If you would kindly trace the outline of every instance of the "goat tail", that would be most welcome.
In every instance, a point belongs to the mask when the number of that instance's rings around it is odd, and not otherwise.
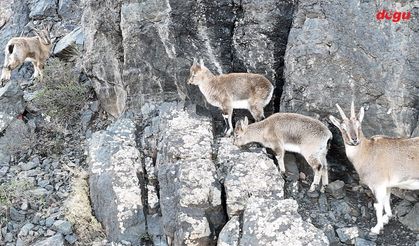
[[[8,49],[9,54],[12,54],[14,50],[14,46],[16,46],[14,44],[10,44],[7,49]]]

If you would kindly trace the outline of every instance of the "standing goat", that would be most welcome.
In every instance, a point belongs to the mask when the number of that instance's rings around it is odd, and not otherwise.
[[[35,71],[33,75],[33,79],[40,75],[40,80],[44,79],[43,78],[43,69],[45,62],[49,56],[52,43],[47,30],[40,31],[34,28],[33,27],[33,31],[38,35],[34,37],[17,37],[10,39],[6,46],[5,51],[5,58],[2,73],[0,80],[3,86],[3,82],[10,79],[11,75],[11,71],[15,69],[21,65],[26,61],[32,62]]]
[[[225,130],[228,137],[233,131],[232,119],[233,109],[248,109],[256,121],[261,121],[264,117],[264,113],[263,109],[271,100],[274,88],[270,81],[262,75],[250,73],[236,73],[224,74],[216,76],[207,68],[206,68],[201,60],[200,65],[195,62],[190,69],[190,77],[187,83],[191,84],[198,85],[200,90],[210,104],[221,109],[224,119],[228,121],[229,128]]]
[[[238,146],[242,146],[249,143],[254,142],[260,143],[265,147],[272,149],[275,153],[281,173],[285,173],[284,157],[285,151],[295,152],[301,154],[312,168],[314,173],[314,178],[309,190],[310,192],[314,191],[322,180],[321,192],[324,192],[324,186],[328,184],[328,175],[326,155],[328,150],[328,143],[332,138],[332,134],[325,125],[318,120],[307,116],[291,113],[276,113],[261,121],[248,125],[247,116],[244,121],[239,121],[236,125],[234,132],[234,144]]]
[[[387,224],[392,214],[390,204],[391,188],[396,187],[402,189],[406,189],[415,190],[419,189],[419,137],[407,139],[397,138],[392,138],[384,136],[374,136],[369,139],[365,137],[362,131],[361,124],[364,117],[364,109],[362,106],[357,119],[355,115],[354,102],[351,103],[351,117],[348,119],[340,106],[336,104],[342,118],[342,122],[331,116],[329,117],[331,121],[341,132],[345,144],[346,154],[358,173],[361,182],[366,184],[370,188],[374,194],[376,199],[374,206],[376,211],[377,223],[371,230],[372,233],[379,234],[384,225]],[[383,208],[386,213],[383,215]]]

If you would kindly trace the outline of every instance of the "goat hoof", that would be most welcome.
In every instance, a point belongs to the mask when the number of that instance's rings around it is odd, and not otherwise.
[[[388,224],[389,221],[391,217],[391,215],[389,215],[385,214],[383,217],[383,222],[384,224]]]
[[[308,192],[314,192],[316,188],[316,185],[312,184],[309,189]]]
[[[380,226],[373,226],[375,227],[371,228],[371,233],[379,235],[377,234],[380,234],[380,230],[381,230]]]

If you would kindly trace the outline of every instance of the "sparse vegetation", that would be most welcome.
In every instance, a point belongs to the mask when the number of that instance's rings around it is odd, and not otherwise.
[[[24,179],[20,180],[14,179],[9,182],[7,182],[0,184],[0,226],[8,221],[8,208],[14,204],[16,204],[24,200],[31,201],[33,200],[33,195],[29,193],[32,188],[33,190],[33,184],[28,181]]]
[[[76,72],[72,63],[68,63],[61,61],[57,58],[49,59],[49,61],[44,71],[43,91],[39,92],[34,101],[35,105],[45,112],[54,122],[62,125],[66,125],[79,118],[79,112],[88,100],[89,89],[85,86],[79,83],[79,73]]]
[[[89,193],[89,188],[87,180],[87,174],[82,171],[74,171],[78,173],[72,183],[72,190],[68,199],[65,204],[65,215],[66,219],[74,225],[75,232],[79,239],[79,245],[85,245],[92,242],[99,240],[97,239],[105,238],[105,235],[101,225],[96,219],[93,215],[92,209],[90,204]]]

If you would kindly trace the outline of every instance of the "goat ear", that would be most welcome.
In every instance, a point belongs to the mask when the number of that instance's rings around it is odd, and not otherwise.
[[[236,122],[235,129],[237,130],[241,130],[242,126],[242,120],[240,120]]]
[[[246,128],[248,125],[248,120],[247,116],[246,116],[243,123]]]
[[[193,65],[197,65],[197,59],[195,58],[193,58]]]
[[[329,117],[330,120],[333,124],[334,125],[340,129],[340,125],[341,125],[340,121],[333,116],[331,114]]]
[[[204,63],[202,57],[200,60],[200,64],[198,64],[202,67],[204,67]]]
[[[358,119],[359,122],[362,122],[364,117],[364,107],[361,107],[359,112]]]

